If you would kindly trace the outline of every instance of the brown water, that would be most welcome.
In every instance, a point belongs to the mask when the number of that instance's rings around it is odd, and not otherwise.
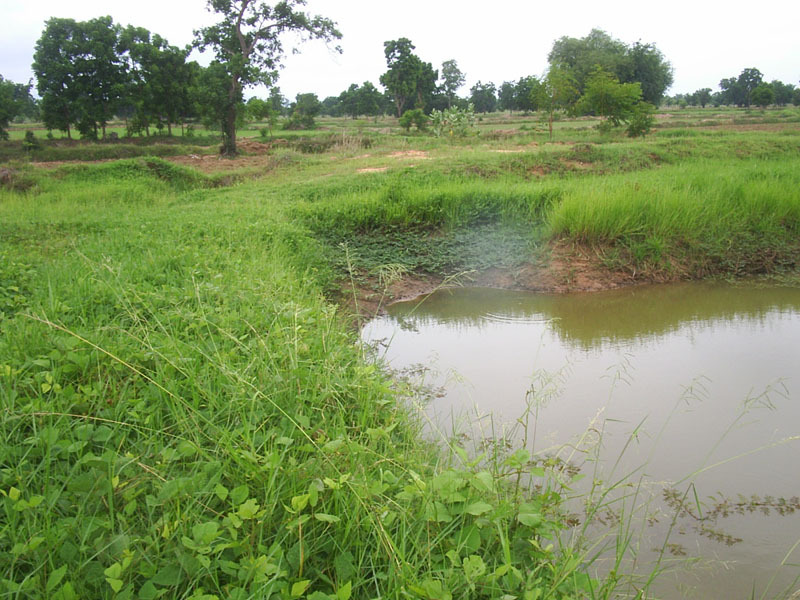
[[[633,288],[593,294],[542,295],[486,289],[463,289],[439,292],[420,301],[394,304],[386,315],[366,325],[362,337],[378,346],[393,368],[402,369],[421,363],[427,367],[426,384],[444,387],[444,394],[423,407],[435,430],[468,432],[473,438],[489,436],[520,439],[519,417],[529,414],[530,443],[537,453],[567,458],[594,477],[610,481],[626,476],[633,482],[643,481],[656,499],[668,484],[683,492],[692,484],[709,507],[713,495],[786,498],[800,497],[800,288],[695,283]],[[732,545],[699,534],[692,519],[681,520],[668,537],[673,550],[700,559],[692,565],[668,554],[664,560],[675,565],[675,572],[663,576],[656,588],[661,598],[751,598],[789,597],[800,588],[800,510],[786,516],[757,512],[721,518],[709,526],[741,541]],[[658,499],[648,509],[658,512],[659,523],[641,526],[634,542],[640,546],[638,562],[655,558],[650,548],[663,544],[668,528],[670,510]]]

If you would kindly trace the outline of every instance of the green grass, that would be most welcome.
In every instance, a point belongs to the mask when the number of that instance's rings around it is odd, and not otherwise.
[[[445,452],[420,440],[419,427],[386,375],[366,360],[347,321],[320,293],[332,273],[321,245],[283,212],[292,203],[262,195],[254,182],[228,190],[189,189],[135,161],[63,170],[28,194],[0,192],[0,331],[1,472],[0,586],[9,597],[267,598],[484,597],[538,590],[546,598],[567,598],[591,583],[580,571],[578,549],[551,547],[565,524],[560,514],[561,495],[518,486],[517,473],[527,465],[524,455],[498,456],[496,464],[470,461],[462,451]]]
[[[616,267],[659,270],[690,265],[695,275],[798,271],[800,133],[706,131],[695,127],[660,131],[643,141],[598,135],[579,120],[557,134],[578,144],[549,144],[539,129],[453,141],[378,132],[383,124],[357,123],[321,155],[290,148],[275,152],[273,167],[263,179],[204,175],[152,157],[41,170],[21,162],[10,164],[0,196],[0,591],[11,598],[387,598],[610,597],[626,580],[593,581],[584,574],[597,549],[585,539],[566,536],[565,488],[523,449],[501,446],[475,459],[447,440],[440,446],[423,440],[417,418],[405,399],[418,393],[373,364],[356,339],[352,316],[333,301],[348,275],[392,270],[443,274],[543,259],[550,241],[599,245]],[[297,143],[341,134],[350,121],[329,120],[320,133],[295,137]],[[499,130],[537,122],[494,115]],[[346,142],[372,126],[370,149]],[[406,150],[425,151],[425,156],[395,156]],[[616,558],[629,552],[622,535]],[[386,172],[358,173],[358,169],[378,167]]]

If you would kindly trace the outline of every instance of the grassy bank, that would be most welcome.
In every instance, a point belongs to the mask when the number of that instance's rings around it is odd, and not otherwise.
[[[625,577],[616,573],[601,583],[584,575],[589,557],[583,539],[559,538],[569,522],[561,510],[565,482],[542,470],[525,449],[500,447],[475,461],[458,447],[423,443],[415,414],[402,399],[415,393],[372,365],[354,336],[349,315],[336,302],[342,279],[388,271],[443,274],[543,260],[554,243],[592,244],[610,267],[689,275],[797,271],[800,212],[800,133],[686,132],[674,128],[637,143],[592,133],[578,144],[547,144],[533,131],[459,142],[387,135],[370,148],[345,143],[311,155],[290,147],[273,153],[267,177],[259,179],[203,174],[153,158],[43,170],[16,165],[0,190],[0,511],[0,590],[11,598],[401,598],[608,598]]]
[[[122,162],[116,166],[63,170],[49,183],[41,181],[35,194],[2,193],[0,229],[0,378],[3,523],[0,527],[0,585],[8,597],[267,598],[492,597],[505,592],[554,598],[573,597],[590,582],[578,569],[577,549],[556,553],[551,545],[563,525],[558,494],[520,487],[515,474],[526,465],[525,455],[498,456],[496,464],[467,464],[465,456],[420,443],[417,425],[384,375],[367,363],[346,322],[321,294],[321,284],[333,277],[321,246],[303,229],[288,221],[279,202],[256,195],[256,186],[201,192]]]

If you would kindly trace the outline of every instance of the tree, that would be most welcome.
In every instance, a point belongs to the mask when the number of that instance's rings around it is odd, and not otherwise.
[[[508,110],[511,114],[516,108],[515,100],[516,98],[516,86],[514,82],[507,81],[502,83],[498,91],[498,108],[501,110]]]
[[[383,113],[382,104],[382,93],[369,81],[365,81],[357,91],[357,112],[361,115],[377,117]]]
[[[476,112],[486,113],[495,111],[497,107],[497,98],[495,85],[491,82],[484,84],[479,80],[470,90],[470,103],[473,105]]]
[[[319,39],[328,42],[342,37],[334,22],[318,15],[312,17],[296,8],[305,5],[305,0],[282,0],[272,5],[256,0],[208,0],[207,5],[209,10],[221,15],[221,22],[195,32],[195,46],[203,50],[213,48],[218,64],[224,68],[227,75],[227,94],[219,110],[224,115],[222,131],[223,135],[222,155],[236,156],[236,127],[237,107],[241,102],[243,88],[260,83],[271,85],[277,78],[277,72],[284,54],[282,33],[295,32],[308,39]]]
[[[448,102],[448,108],[451,107],[457,91],[464,84],[466,79],[464,73],[459,69],[455,60],[447,60],[442,65],[441,74],[443,91],[447,98]]]
[[[438,75],[433,69],[431,64],[424,62],[412,52],[416,48],[407,37],[384,42],[384,49],[388,70],[380,77],[380,81],[393,101],[398,118],[416,102],[417,108],[424,109],[426,101],[436,88],[436,82]]]
[[[342,113],[349,116],[354,119],[359,115],[358,107],[358,92],[359,86],[356,84],[351,84],[348,89],[342,92],[339,97],[339,106]]]
[[[33,68],[37,81],[37,90],[41,99],[40,104],[41,117],[48,130],[56,129],[64,132],[71,138],[71,127],[76,119],[78,94],[75,83],[75,76],[71,59],[73,42],[77,23],[72,19],[60,19],[52,18],[46,22],[44,32],[35,45]]]
[[[538,106],[538,89],[541,84],[539,80],[533,76],[519,78],[515,86],[514,104],[517,110],[528,112],[537,110]]]
[[[597,67],[613,75],[622,83],[640,83],[644,99],[653,104],[659,104],[664,93],[673,83],[672,67],[655,45],[637,42],[630,46],[613,38],[606,32],[598,29],[594,29],[584,38],[562,37],[554,43],[548,58],[551,67],[557,66],[570,72],[579,91],[583,93],[589,78]]]
[[[78,23],[70,58],[73,62],[76,88],[80,113],[77,125],[82,135],[86,137],[97,138],[100,129],[105,139],[107,123],[112,120],[127,90],[128,74],[119,52],[118,43],[121,28],[115,24],[110,16],[105,16]]]
[[[268,102],[262,99],[255,97],[251,97],[246,104],[246,113],[248,120],[255,122],[260,122],[269,118],[272,112]]]
[[[306,93],[296,95],[296,101],[292,106],[289,120],[284,127],[287,129],[313,129],[315,126],[315,117],[322,111],[322,105],[315,93]]]
[[[607,32],[597,29],[593,29],[585,38],[579,38],[563,37],[555,41],[548,57],[549,64],[570,72],[579,92],[583,92],[589,77],[596,68],[600,67],[605,71],[613,74],[620,80],[625,80],[631,73],[632,69],[629,62],[626,58],[627,47],[624,43],[611,37]]]
[[[271,108],[277,115],[285,115],[288,103],[286,99],[282,94],[279,87],[276,86],[271,88],[268,100]]]
[[[743,97],[744,105],[749,107],[752,101],[752,93],[763,81],[763,76],[759,70],[755,68],[747,68],[742,71],[737,80],[738,86],[740,87]]]
[[[785,84],[778,80],[774,80],[768,85],[773,89],[774,97],[774,103],[779,106],[784,106],[792,102],[792,98],[795,88],[793,84]]]
[[[540,108],[546,110],[548,114],[549,134],[551,142],[553,138],[553,124],[555,111],[569,108],[576,102],[579,96],[577,85],[572,74],[569,70],[556,66],[551,66],[536,91],[538,95],[537,104]]]
[[[674,80],[672,67],[659,50],[652,44],[644,44],[637,42],[628,50],[627,54],[632,64],[632,74],[626,81],[632,83],[637,81],[641,84],[643,100],[655,106],[660,104],[665,92],[672,84]]]
[[[15,98],[16,86],[13,82],[6,80],[0,75],[0,140],[7,140],[9,136],[7,130],[9,124],[21,111],[21,105]]]
[[[773,88],[768,83],[761,83],[751,91],[751,99],[753,103],[762,108],[765,108],[774,102],[775,96]]]
[[[636,106],[643,99],[640,83],[620,83],[614,75],[598,68],[588,78],[585,91],[579,102],[579,111],[606,117],[609,123],[615,127],[630,119]]]
[[[741,106],[745,105],[745,99],[744,92],[738,81],[735,77],[721,79],[719,86],[721,90],[720,97],[721,104]]]
[[[208,66],[199,70],[191,94],[196,112],[204,126],[208,129],[223,131],[228,122],[230,108],[229,86],[230,80],[228,70],[224,65],[217,61],[212,61]],[[241,90],[234,100],[233,108],[234,112],[234,123],[241,122],[245,111]]]
[[[149,132],[149,125],[154,122],[159,129],[167,125],[168,135],[172,134],[172,123],[177,123],[186,112],[191,101],[188,94],[194,70],[186,63],[187,51],[171,45],[159,35],[153,35],[146,29],[129,26],[120,32],[119,51],[128,61],[127,69],[130,76],[129,100],[135,109],[134,119]]]
[[[696,91],[693,95],[694,102],[700,105],[703,109],[711,101],[712,97],[712,90],[709,88],[703,88]]]

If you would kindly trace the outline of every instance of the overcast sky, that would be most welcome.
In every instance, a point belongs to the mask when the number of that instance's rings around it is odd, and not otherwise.
[[[675,82],[669,93],[686,93],[706,86],[716,90],[719,79],[738,75],[745,67],[757,67],[768,81],[775,79],[800,85],[800,1],[780,0],[768,4],[677,0],[656,3],[637,0],[585,0],[538,2],[530,0],[497,0],[486,2],[443,0],[308,0],[307,10],[334,19],[343,34],[341,56],[317,41],[300,45],[301,55],[287,55],[278,85],[286,97],[293,98],[297,93],[314,92],[321,98],[338,94],[352,83],[375,82],[386,68],[382,42],[403,37],[413,40],[418,56],[438,69],[444,60],[455,59],[468,80],[460,95],[465,95],[476,81],[499,83],[545,72],[552,42],[562,36],[583,37],[595,26],[628,44],[638,41],[655,44],[674,67]],[[203,0],[31,0],[0,0],[0,75],[15,82],[26,82],[33,77],[30,67],[35,44],[49,17],[70,17],[79,21],[110,14],[118,24],[142,26],[168,39],[171,44],[182,46],[191,42],[193,30],[214,21]],[[208,53],[192,56],[205,64]]]

